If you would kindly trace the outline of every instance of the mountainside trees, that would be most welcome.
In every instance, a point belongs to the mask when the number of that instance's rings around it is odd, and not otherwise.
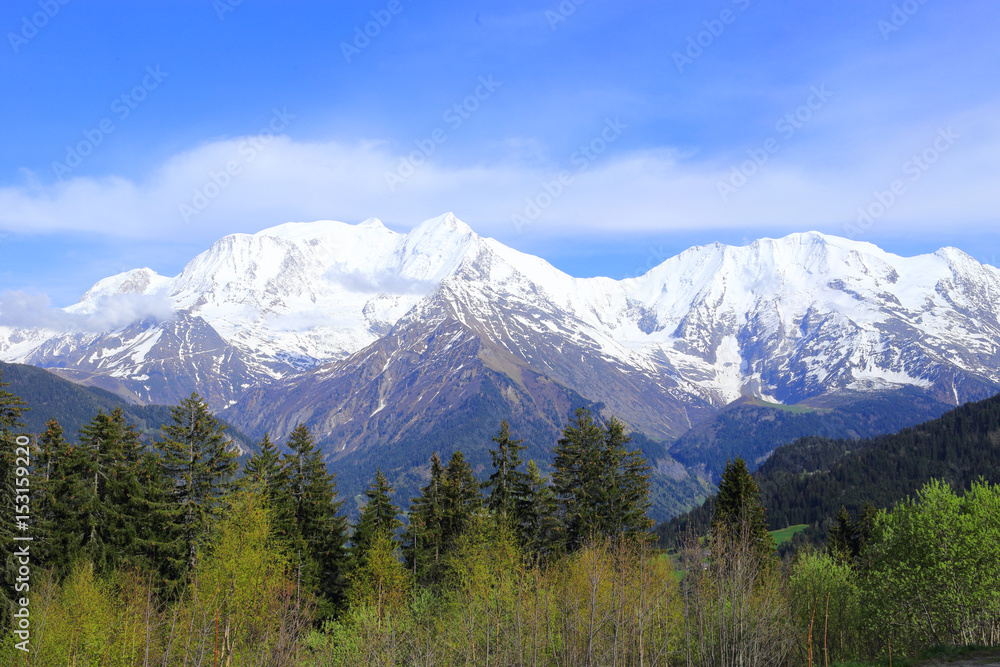
[[[624,433],[624,425],[612,417],[605,428],[597,423],[586,409],[580,408],[565,429],[554,452],[552,483],[565,533],[565,542],[568,548],[575,549],[590,537],[636,536],[646,533],[653,525],[645,515],[649,505],[649,469],[641,453],[625,451],[629,439]]]
[[[158,445],[163,454],[162,472],[169,482],[168,496],[162,508],[170,532],[165,549],[171,571],[179,578],[195,565],[199,546],[204,542],[209,525],[217,518],[222,498],[231,490],[233,476],[237,469],[236,454],[228,448],[223,427],[209,411],[207,406],[196,393],[172,409],[173,423],[163,428],[164,440]]]

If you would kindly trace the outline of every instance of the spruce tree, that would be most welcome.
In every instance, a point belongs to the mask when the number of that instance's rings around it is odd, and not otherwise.
[[[761,504],[758,486],[750,474],[744,460],[738,457],[726,465],[719,484],[714,516],[711,523],[713,533],[724,538],[740,540],[746,539],[761,556],[767,556],[774,552],[774,543],[767,530],[767,524],[764,509]]]
[[[444,505],[444,469],[438,454],[434,453],[431,457],[430,468],[430,479],[427,485],[422,487],[420,496],[411,499],[408,525],[403,537],[403,553],[408,571],[412,573],[416,581],[431,583],[438,581],[443,571],[444,539],[443,509]]]
[[[501,521],[507,523],[513,519],[520,499],[519,495],[524,488],[525,474],[517,469],[521,463],[520,451],[526,449],[521,440],[513,440],[510,435],[508,422],[503,420],[498,435],[491,437],[497,448],[489,450],[494,472],[483,486],[489,490],[488,510]]]
[[[559,506],[566,548],[574,550],[590,537],[603,537],[611,539],[645,537],[653,523],[646,515],[649,506],[649,468],[640,451],[626,451],[630,438],[625,433],[623,423],[611,416],[605,428],[598,424],[586,409],[580,408],[566,427],[555,451],[553,479],[553,487]]]
[[[394,533],[402,524],[398,517],[399,509],[393,504],[391,499],[393,488],[385,477],[380,468],[377,468],[375,479],[364,492],[367,502],[360,514],[351,536],[351,556],[355,566],[363,561],[366,554],[378,536],[383,535],[394,541]]]
[[[601,530],[607,537],[622,536],[629,539],[646,538],[654,522],[646,514],[652,504],[649,498],[649,466],[640,451],[629,451],[625,448],[632,439],[624,433],[624,424],[615,417],[611,417],[606,425],[604,446],[600,463],[607,482],[598,486],[604,504],[601,510]]]
[[[161,443],[163,475],[172,482],[171,492],[166,504],[166,512],[170,525],[169,543],[164,550],[173,580],[178,580],[195,566],[198,548],[205,540],[210,527],[220,512],[222,499],[230,489],[232,478],[237,466],[236,457],[224,433],[224,426],[210,413],[206,404],[195,392],[171,409],[173,422],[162,429],[164,438]]]
[[[482,498],[479,485],[461,450],[455,450],[444,471],[443,488],[443,513],[442,539],[446,549],[450,548],[458,536],[465,530],[471,519],[482,508]]]
[[[256,486],[263,494],[272,496],[282,481],[282,471],[281,456],[277,446],[272,441],[266,432],[258,445],[258,450],[251,455],[244,465],[244,478],[249,484]]]
[[[604,433],[600,426],[585,408],[579,408],[566,426],[554,452],[552,485],[558,504],[567,549],[575,550],[587,539],[599,531],[597,507],[602,493],[601,487],[600,453],[604,440]]]
[[[290,545],[296,569],[296,577],[300,590],[315,590],[325,602],[320,615],[330,616],[333,606],[342,600],[346,587],[346,519],[338,514],[344,502],[336,500],[336,478],[329,473],[307,427],[299,425],[293,431],[287,444],[288,452],[283,459],[282,476],[283,495],[291,504],[285,512],[292,522]]]
[[[36,486],[35,505],[37,525],[39,534],[37,538],[42,564],[51,565],[53,560],[66,552],[66,548],[62,545],[66,537],[60,533],[70,528],[66,509],[64,505],[67,498],[63,489],[66,483],[65,472],[72,448],[64,436],[64,431],[59,422],[53,419],[46,422],[46,429],[40,437],[35,470]]]
[[[528,463],[522,490],[519,494],[519,500],[516,510],[516,528],[525,550],[539,558],[546,558],[561,551],[561,528],[557,515],[558,508],[555,494],[533,460]]]

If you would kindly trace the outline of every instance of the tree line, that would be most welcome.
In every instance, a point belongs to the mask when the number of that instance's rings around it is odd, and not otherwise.
[[[0,636],[0,660],[13,665],[143,665],[534,665],[799,665],[910,655],[935,644],[1000,644],[1000,487],[978,480],[963,493],[937,481],[888,509],[840,510],[824,550],[810,549],[783,561],[776,553],[760,488],[741,458],[727,462],[707,525],[683,536],[669,553],[651,548],[647,466],[640,454],[629,451],[623,424],[578,410],[561,433],[548,480],[521,456],[524,448],[503,422],[489,444],[491,473],[479,481],[460,451],[446,461],[431,455],[425,484],[403,514],[381,469],[370,482],[361,511],[350,521],[308,428],[297,427],[281,449],[266,436],[240,469],[222,428],[195,395],[177,405],[160,441],[143,443],[121,414],[100,412],[83,428],[78,445],[68,445],[54,422],[39,436],[33,470],[36,550],[31,584],[33,652],[19,652],[12,632]],[[0,388],[0,426],[6,494],[12,460],[5,458],[26,405]],[[3,525],[4,547],[11,545],[10,525]],[[14,570],[8,558],[3,574],[8,583]]]
[[[80,431],[78,444],[68,442],[59,423],[51,419],[38,439],[32,469],[33,567],[50,568],[58,580],[66,577],[77,563],[86,562],[98,573],[141,568],[156,573],[161,595],[177,597],[195,573],[233,494],[249,489],[261,496],[277,543],[288,556],[294,575],[296,600],[312,599],[317,621],[330,618],[346,605],[351,577],[376,543],[387,541],[393,550],[400,546],[407,567],[423,584],[438,581],[448,553],[473,519],[486,514],[509,528],[525,552],[541,559],[578,548],[587,536],[637,536],[649,531],[649,470],[641,453],[627,451],[628,437],[621,422],[612,418],[602,425],[585,409],[577,410],[557,444],[551,482],[542,476],[534,462],[522,465],[522,441],[514,439],[506,422],[502,423],[490,451],[495,470],[486,482],[477,480],[461,451],[456,451],[445,465],[435,453],[430,460],[430,478],[405,515],[392,499],[393,490],[380,468],[364,495],[367,501],[353,523],[343,516],[336,483],[307,427],[298,425],[281,450],[266,434],[241,468],[223,427],[196,393],[171,409],[171,420],[157,441],[145,442],[119,409],[98,412]],[[4,500],[11,498],[12,440],[27,407],[19,398],[5,391],[0,396],[0,414],[4,451]],[[3,584],[5,603],[14,596],[9,566]],[[11,527],[5,523],[4,548],[12,545]],[[10,622],[3,604],[4,628]]]

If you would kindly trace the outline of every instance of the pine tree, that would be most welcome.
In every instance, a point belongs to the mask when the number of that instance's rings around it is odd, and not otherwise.
[[[615,417],[611,417],[606,425],[604,449],[601,458],[601,466],[608,481],[599,486],[604,502],[602,510],[601,530],[607,537],[622,536],[629,539],[646,538],[654,522],[646,514],[652,504],[649,498],[649,467],[642,453],[638,451],[627,452],[626,446],[632,439],[624,433],[624,424]]]
[[[479,485],[461,450],[455,450],[445,470],[443,479],[442,538],[445,549],[449,549],[456,539],[465,529],[471,519],[482,507],[482,498]]]
[[[764,509],[761,504],[758,486],[750,474],[743,459],[737,457],[725,466],[719,485],[712,525],[713,534],[734,539],[746,539],[761,556],[768,556],[774,552],[774,543],[767,530],[767,524]]]
[[[257,487],[264,494],[271,495],[282,482],[282,467],[278,448],[265,433],[258,445],[258,451],[254,452],[244,465],[244,480]]]
[[[439,581],[443,572],[444,538],[443,516],[444,496],[444,469],[438,454],[434,453],[431,457],[430,468],[430,479],[427,485],[422,487],[420,496],[411,499],[408,525],[403,537],[403,552],[408,571],[412,573],[415,581],[430,583]]]
[[[207,406],[195,392],[171,409],[173,422],[163,428],[164,439],[161,443],[163,473],[172,483],[171,493],[166,503],[166,511],[171,527],[169,543],[164,550],[170,572],[175,580],[182,578],[195,564],[199,545],[206,539],[209,528],[219,513],[222,499],[229,490],[236,467],[236,454],[231,450],[222,425],[210,413]]]
[[[296,569],[296,579],[300,590],[316,591],[327,603],[321,611],[323,616],[331,615],[333,606],[342,600],[346,589],[346,519],[338,514],[344,502],[336,500],[336,478],[329,473],[307,427],[299,425],[293,431],[287,444],[288,452],[283,459],[281,491],[287,500],[277,506],[288,503],[286,517],[291,519],[291,533],[289,542]]]
[[[604,440],[603,430],[593,419],[588,410],[579,408],[563,432],[563,436],[558,442],[554,452],[552,484],[558,505],[567,548],[574,551],[587,539],[599,531],[597,508],[602,491],[600,487],[602,478],[600,467],[600,453]]]
[[[351,536],[351,556],[355,565],[361,563],[377,537],[383,535],[394,541],[395,530],[402,525],[398,517],[399,510],[392,502],[391,497],[393,488],[385,477],[380,468],[377,468],[375,479],[364,493],[368,501],[360,514]]]
[[[498,435],[491,437],[497,448],[489,450],[494,471],[483,487],[490,490],[487,504],[490,512],[505,523],[513,519],[520,499],[519,494],[523,489],[525,481],[525,474],[517,470],[521,463],[520,451],[526,449],[521,440],[511,440],[508,421],[503,420]]]
[[[522,490],[519,494],[519,500],[516,510],[516,529],[519,534],[525,550],[539,558],[546,558],[561,551],[561,529],[557,516],[557,503],[555,494],[532,459],[528,464]]]

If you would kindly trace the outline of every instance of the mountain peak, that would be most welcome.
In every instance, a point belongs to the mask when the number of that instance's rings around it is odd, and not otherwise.
[[[453,212],[447,212],[447,213],[424,221],[412,230],[411,235],[418,235],[422,236],[427,235],[439,236],[446,235],[455,235],[463,237],[476,234],[466,223],[457,218]]]
[[[169,279],[161,276],[149,268],[142,268],[131,270],[99,280],[79,301],[82,303],[101,296],[116,296],[122,294],[140,294],[155,290],[167,283]]]

